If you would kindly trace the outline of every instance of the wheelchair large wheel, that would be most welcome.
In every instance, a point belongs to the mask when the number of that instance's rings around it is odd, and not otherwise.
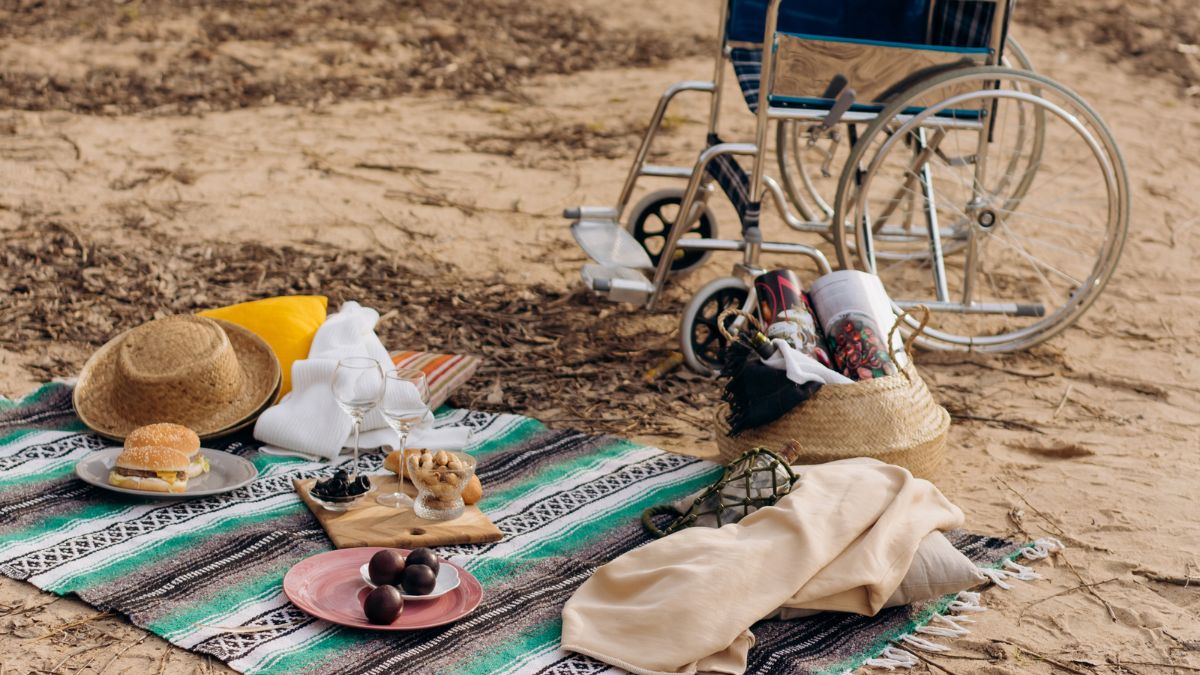
[[[682,314],[680,332],[681,348],[686,364],[696,372],[707,375],[718,373],[724,364],[728,343],[717,326],[718,317],[726,309],[731,307],[744,308],[750,293],[749,287],[743,280],[733,277],[723,277],[711,281],[699,290],[686,306]]]
[[[839,177],[854,144],[867,127],[866,123],[840,125],[829,132],[812,137],[809,133],[819,121],[782,119],[777,123],[776,148],[781,181],[789,201],[802,217],[811,222],[831,223],[835,212],[834,203]],[[1025,71],[1034,71],[1033,64],[1017,41],[1010,36],[1006,41],[1003,65]],[[907,251],[903,246],[894,250],[881,243],[875,254],[884,260],[908,256],[923,257],[926,246]],[[1024,140],[1031,145],[1026,156],[1031,158],[1039,155],[1042,142],[1042,137],[1036,125],[1041,120],[1031,120],[1032,124]],[[901,242],[913,238],[908,234],[901,234]],[[1020,171],[1020,166],[1009,167],[1010,172]],[[946,247],[953,248],[954,242],[947,242]],[[832,232],[825,237],[832,239]]]
[[[654,265],[658,265],[667,236],[677,217],[685,190],[672,188],[655,191],[638,202],[630,212],[627,227],[629,231],[646,251]],[[704,204],[699,216],[681,238],[715,238],[717,234],[716,220],[710,209]],[[690,270],[702,264],[711,255],[709,251],[683,250],[677,249],[671,267],[671,273],[676,274]]]
[[[813,138],[809,132],[815,129],[815,121],[780,119],[776,128],[776,153],[782,185],[792,207],[808,222],[831,223],[834,213],[833,198],[840,169],[844,165],[852,144],[860,131],[865,128],[865,124],[851,124],[839,125],[827,133]]]
[[[1097,114],[1072,91],[1044,76],[1011,69],[984,67],[947,73],[920,84],[896,98],[861,136],[841,177],[835,202],[834,237],[841,258],[880,276],[898,309],[925,303],[934,313],[918,344],[933,348],[1008,351],[1035,345],[1065,329],[1091,305],[1112,275],[1124,244],[1129,218],[1129,188],[1124,164],[1111,133]],[[888,259],[876,254],[879,247],[897,248],[897,240],[883,241],[882,232],[910,220],[925,232],[906,243],[924,254]],[[1035,126],[1042,141],[1032,145],[1028,133]]]

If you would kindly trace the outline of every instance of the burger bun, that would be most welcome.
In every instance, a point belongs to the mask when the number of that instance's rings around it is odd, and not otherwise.
[[[180,480],[170,483],[160,478],[154,477],[125,476],[112,471],[109,475],[109,483],[114,486],[132,490],[168,493],[184,493],[187,488],[187,480]]]
[[[169,472],[185,472],[189,471],[190,458],[181,451],[169,447],[159,446],[141,446],[126,449],[117,457],[114,467],[124,469],[140,471]]]
[[[170,423],[158,423],[135,428],[125,439],[124,446],[127,450],[139,447],[152,446],[171,448],[181,452],[190,457],[198,453],[200,446],[200,440],[196,432],[186,426]]]

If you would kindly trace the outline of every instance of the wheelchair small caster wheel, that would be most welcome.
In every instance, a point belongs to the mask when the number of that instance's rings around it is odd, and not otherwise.
[[[669,231],[677,216],[684,193],[683,189],[663,189],[651,193],[636,204],[629,214],[628,230],[646,251],[654,265],[658,265]],[[703,206],[699,217],[688,231],[681,238],[716,238],[717,229],[715,217],[707,206]],[[710,251],[687,251],[677,250],[670,271],[677,274],[698,267],[708,258]]]
[[[724,364],[729,343],[717,327],[718,316],[729,307],[743,308],[750,293],[748,285],[740,279],[733,277],[722,277],[712,281],[701,288],[685,307],[682,315],[680,332],[681,348],[686,364],[696,372],[707,375],[717,374]],[[733,318],[726,318],[726,328],[732,322]]]

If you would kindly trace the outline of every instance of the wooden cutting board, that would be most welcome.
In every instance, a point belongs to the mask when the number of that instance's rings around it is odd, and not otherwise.
[[[468,505],[460,517],[447,521],[432,521],[419,518],[410,507],[397,509],[376,504],[375,496],[395,491],[397,476],[388,474],[384,476],[374,475],[370,477],[376,491],[345,512],[334,512],[326,510],[310,498],[309,491],[315,479],[293,480],[296,490],[320,523],[337,548],[373,546],[408,548],[494,542],[502,539],[502,533],[475,505]],[[408,481],[404,481],[404,491],[411,496],[416,497],[416,488]]]

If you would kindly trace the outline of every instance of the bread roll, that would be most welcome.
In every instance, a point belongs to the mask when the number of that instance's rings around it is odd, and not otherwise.
[[[399,474],[400,470],[399,464],[401,456],[401,450],[394,450],[386,456],[383,464],[384,469],[394,473]],[[403,455],[411,457],[415,456],[424,451],[416,448],[411,448],[405,451]]]
[[[462,493],[462,498],[465,504],[472,505],[476,503],[481,499],[483,494],[481,482],[477,475],[472,475]]]

